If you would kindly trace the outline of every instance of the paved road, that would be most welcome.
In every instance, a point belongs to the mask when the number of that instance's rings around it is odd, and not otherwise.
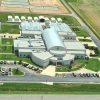
[[[35,74],[31,75],[28,75],[28,74],[24,76],[0,76],[0,82],[78,82],[82,83],[80,82],[91,83],[99,83],[100,85],[100,78],[95,78],[97,77],[93,78],[88,78],[74,77],[70,76],[66,77],[53,77],[42,75]]]
[[[0,100],[100,100],[100,95],[44,95],[46,94],[38,95],[23,95],[21,94],[22,95],[17,94],[19,95],[15,94],[11,95],[6,94],[8,95],[1,94],[0,96]]]
[[[22,71],[26,73],[25,74],[24,76],[2,76],[1,74],[0,78],[0,82],[82,82],[83,84],[83,82],[87,83],[85,82],[90,83],[94,83],[92,82],[97,83],[99,83],[100,85],[100,78],[96,77],[80,77],[78,74],[77,77],[75,77],[71,74],[72,75],[67,75],[64,77],[60,76],[62,77],[53,77],[39,74],[35,72],[30,69],[22,67],[18,66],[20,65],[15,66],[7,65],[9,66],[3,65],[0,67],[6,67],[10,68],[8,67],[14,68],[18,68]]]
[[[99,49],[100,49],[100,41],[95,35],[92,31],[82,20],[70,7],[66,4],[65,0],[61,0],[66,7],[71,11],[71,12],[72,13],[67,15],[72,16],[76,18],[77,20],[81,25],[88,33],[91,37],[94,42]]]

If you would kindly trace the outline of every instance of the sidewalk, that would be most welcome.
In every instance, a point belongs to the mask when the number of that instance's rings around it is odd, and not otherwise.
[[[50,76],[55,77],[56,71],[55,73],[56,67],[56,66],[51,65],[49,66],[40,73],[42,75],[46,75]],[[53,82],[40,82],[42,83],[50,85],[53,85]]]

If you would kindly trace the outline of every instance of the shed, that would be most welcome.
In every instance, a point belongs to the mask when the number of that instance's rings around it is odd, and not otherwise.
[[[39,19],[38,17],[34,17],[34,21],[36,22],[40,20]]]
[[[15,16],[14,19],[16,22],[19,22],[20,20],[19,16]]]
[[[60,24],[62,21],[62,19],[61,18],[57,18],[57,20]]]
[[[27,16],[29,17],[27,18],[29,22],[33,22],[31,21],[33,20],[31,16]]]
[[[12,22],[13,20],[13,18],[10,14],[8,17],[8,21]]]
[[[21,21],[26,21],[26,20],[25,16],[21,16]]]

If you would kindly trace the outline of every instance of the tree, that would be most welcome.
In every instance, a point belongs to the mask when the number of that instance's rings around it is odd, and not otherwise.
[[[22,60],[19,60],[19,64],[21,65],[22,64]]]
[[[19,70],[18,67],[15,71],[15,74],[18,74]]]

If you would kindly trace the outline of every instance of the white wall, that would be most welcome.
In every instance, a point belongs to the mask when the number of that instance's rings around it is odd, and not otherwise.
[[[31,58],[33,62],[40,66],[46,67],[45,66],[49,65],[49,59],[45,60],[40,59],[35,56],[31,53]]]

